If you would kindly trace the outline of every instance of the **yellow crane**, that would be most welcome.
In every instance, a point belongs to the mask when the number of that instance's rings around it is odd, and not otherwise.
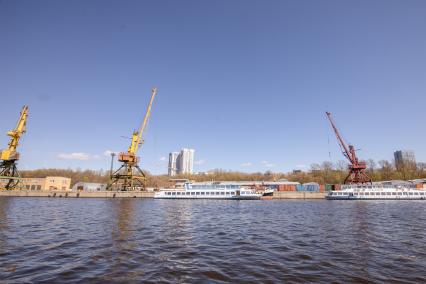
[[[118,155],[118,161],[122,163],[119,169],[114,172],[111,171],[110,181],[107,186],[107,190],[117,189],[118,190],[128,190],[143,189],[145,188],[146,176],[139,166],[140,157],[137,156],[140,145],[144,143],[143,134],[147,125],[151,112],[152,104],[157,93],[157,89],[153,87],[150,101],[143,121],[139,129],[134,131],[131,138],[131,143],[126,152],[120,152]]]
[[[26,125],[28,113],[28,106],[25,105],[22,109],[20,116],[17,122],[16,127],[12,130],[7,132],[7,135],[11,138],[7,148],[2,150],[0,153],[0,179],[7,180],[4,187],[7,189],[12,189],[16,188],[19,183],[20,177],[16,165],[20,155],[17,149],[21,137],[26,131]]]

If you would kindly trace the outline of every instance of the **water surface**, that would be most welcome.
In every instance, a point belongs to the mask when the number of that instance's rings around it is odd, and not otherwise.
[[[145,282],[196,283],[227,282],[268,283],[289,283],[312,282],[316,283],[345,282],[380,282],[419,283],[426,282],[426,201],[265,201],[199,200],[107,199],[35,198],[1,197],[0,202],[0,282],[12,283],[57,282],[104,283],[109,282],[132,283]]]

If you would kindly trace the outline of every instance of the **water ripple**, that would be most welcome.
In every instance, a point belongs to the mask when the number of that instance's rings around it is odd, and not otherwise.
[[[0,198],[0,279],[9,283],[50,283],[55,282],[112,283],[227,283],[231,282],[260,283],[309,283],[352,282],[357,283],[378,282],[425,283],[426,255],[425,231],[426,211],[424,202],[408,201],[356,201],[352,202],[328,201],[234,201],[107,199]]]

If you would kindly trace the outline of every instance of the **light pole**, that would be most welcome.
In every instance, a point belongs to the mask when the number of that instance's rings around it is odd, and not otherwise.
[[[116,155],[113,151],[111,154],[111,165],[110,172],[110,176],[112,176],[113,172],[113,164],[114,158]]]

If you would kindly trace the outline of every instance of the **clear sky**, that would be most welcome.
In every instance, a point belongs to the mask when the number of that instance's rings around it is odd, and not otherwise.
[[[129,136],[142,120],[153,85],[159,89],[141,151],[143,167],[154,173],[166,173],[168,152],[190,147],[196,150],[196,172],[217,168],[247,171],[287,171],[330,159],[334,162],[343,159],[324,112],[331,111],[347,140],[363,150],[359,151],[360,158],[392,159],[394,149],[414,149],[418,161],[426,161],[426,0],[308,1],[219,1],[22,1],[2,0],[0,4],[0,147],[5,147],[8,141],[5,132],[13,127],[23,104],[30,105],[28,130],[22,142],[20,167],[26,169],[51,167],[93,169],[109,169],[109,159],[103,152],[126,150],[130,141],[120,137]]]

